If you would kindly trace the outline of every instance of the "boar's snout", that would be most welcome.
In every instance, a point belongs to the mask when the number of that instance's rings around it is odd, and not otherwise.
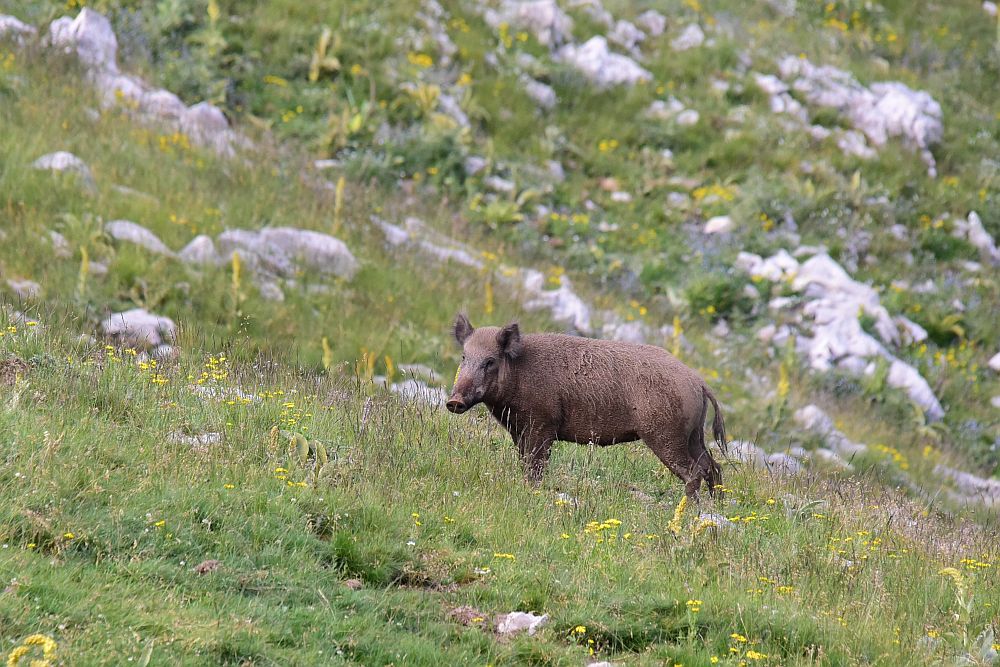
[[[451,412],[457,414],[461,414],[468,410],[468,406],[461,399],[455,398],[450,398],[446,403],[446,408]]]

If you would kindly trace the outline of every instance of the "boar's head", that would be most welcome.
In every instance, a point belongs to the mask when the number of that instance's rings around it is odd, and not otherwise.
[[[517,323],[512,323],[502,328],[490,327],[475,329],[463,313],[456,317],[453,330],[455,338],[463,350],[462,361],[457,371],[453,391],[446,403],[447,410],[457,414],[463,413],[475,405],[485,400],[488,404],[495,400],[510,372],[511,366],[522,351],[523,346]]]

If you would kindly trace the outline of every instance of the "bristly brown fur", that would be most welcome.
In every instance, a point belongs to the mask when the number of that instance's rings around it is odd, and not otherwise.
[[[538,481],[547,462],[552,441],[560,440],[604,446],[642,439],[665,465],[685,482],[687,494],[694,495],[704,480],[712,492],[721,482],[721,469],[705,445],[705,422],[709,402],[714,409],[713,434],[721,447],[725,448],[725,424],[717,401],[701,377],[693,370],[659,347],[554,334],[521,334],[515,322],[504,327],[474,328],[462,314],[455,321],[456,338],[463,346],[465,359],[449,403],[454,411],[463,411],[481,400],[497,420],[507,428],[518,447],[529,478]]]

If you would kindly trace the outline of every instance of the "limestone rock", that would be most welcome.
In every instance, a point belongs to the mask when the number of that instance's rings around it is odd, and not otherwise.
[[[37,33],[37,29],[33,26],[29,25],[10,15],[0,15],[0,39],[11,39],[18,44],[23,43],[26,39],[34,37]]]
[[[30,301],[35,300],[41,296],[42,288],[40,284],[34,281],[25,279],[15,279],[11,278],[6,281],[8,286],[20,301]]]
[[[504,0],[497,11],[487,10],[485,16],[486,22],[496,29],[505,23],[515,30],[525,30],[533,34],[541,44],[551,48],[567,42],[571,36],[573,21],[559,6],[555,0]]]
[[[522,612],[512,612],[507,614],[502,615],[497,618],[496,630],[499,635],[511,635],[526,631],[530,635],[534,635],[538,629],[547,623],[550,615],[546,614],[540,616],[532,613]]]
[[[733,230],[734,224],[730,216],[717,216],[709,219],[705,224],[702,233],[709,234],[727,234]]]
[[[167,256],[174,256],[173,252],[163,243],[157,235],[143,226],[129,220],[116,220],[105,223],[105,231],[117,241],[131,243],[144,248],[156,254]]]
[[[116,37],[107,18],[94,10],[84,7],[74,20],[64,16],[52,22],[49,28],[49,41],[53,46],[62,48],[67,53],[75,51],[85,66],[112,71],[117,71],[116,57],[118,45]]]
[[[58,151],[53,153],[45,154],[34,161],[31,166],[35,169],[56,172],[69,172],[78,174],[86,186],[91,189],[95,187],[95,182],[91,170],[85,162],[75,155],[66,151]]]
[[[219,262],[219,257],[212,239],[205,235],[198,235],[183,248],[178,254],[179,259],[185,263],[197,265],[211,265]]]
[[[706,37],[700,26],[696,24],[691,24],[684,29],[680,35],[671,41],[671,48],[675,51],[684,51],[699,47],[704,43]]]
[[[140,349],[154,348],[160,345],[173,340],[176,334],[176,324],[169,318],[153,314],[143,308],[136,308],[131,310],[113,314],[104,320],[100,326],[102,333],[123,345]]]
[[[595,86],[602,89],[620,85],[633,85],[641,81],[652,81],[652,75],[630,58],[610,51],[605,37],[599,35],[593,37],[582,45],[568,44],[557,52],[556,59],[573,67]]]
[[[651,37],[658,37],[666,30],[666,18],[660,12],[653,10],[648,10],[640,14],[636,19],[636,24]]]

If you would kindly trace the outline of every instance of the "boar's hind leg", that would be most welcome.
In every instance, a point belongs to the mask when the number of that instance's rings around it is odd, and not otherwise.
[[[694,496],[697,492],[701,485],[702,478],[698,463],[691,457],[688,447],[688,438],[682,435],[664,434],[659,434],[644,435],[643,440],[660,460],[671,472],[685,483],[685,491],[688,496]]]
[[[527,427],[515,440],[524,468],[526,479],[535,485],[540,482],[550,456],[551,446],[556,436],[555,430],[542,426]]]
[[[722,480],[721,468],[711,455],[705,445],[704,432],[704,426],[699,426],[689,435],[688,446],[689,454],[697,465],[699,478],[707,483],[710,495],[715,495],[715,487],[721,484]]]

